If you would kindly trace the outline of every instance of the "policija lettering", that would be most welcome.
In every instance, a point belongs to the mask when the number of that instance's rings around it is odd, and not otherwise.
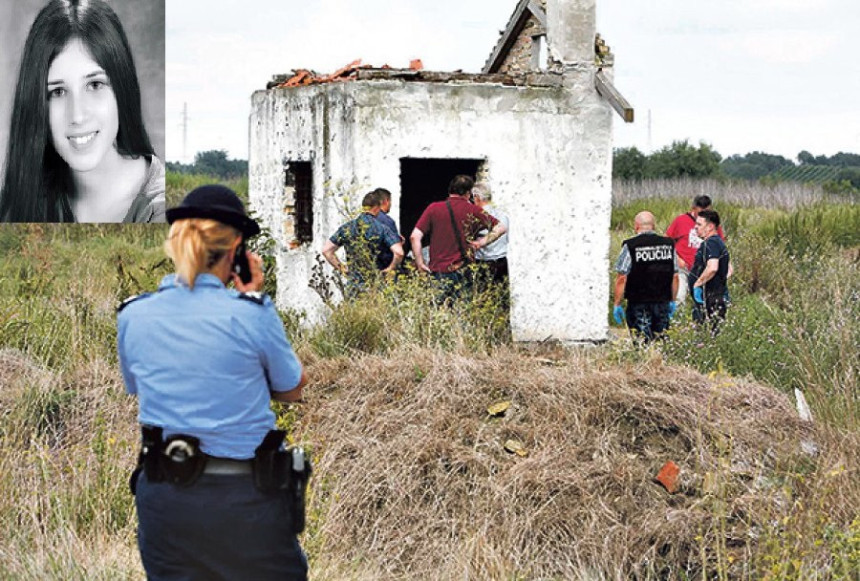
[[[649,246],[647,247],[640,247],[635,249],[635,260],[638,262],[645,262],[665,260],[671,260],[673,257],[673,248],[668,246]]]

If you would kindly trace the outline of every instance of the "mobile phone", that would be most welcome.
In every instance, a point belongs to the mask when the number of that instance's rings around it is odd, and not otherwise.
[[[247,284],[251,282],[252,278],[250,267],[246,253],[246,246],[244,240],[239,245],[236,250],[233,263],[233,270],[244,284]]]

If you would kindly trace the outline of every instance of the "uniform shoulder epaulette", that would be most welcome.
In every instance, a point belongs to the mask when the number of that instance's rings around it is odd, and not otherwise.
[[[147,297],[152,295],[154,293],[147,292],[136,295],[131,296],[124,300],[120,304],[117,308],[117,313],[121,312],[122,310],[130,304],[136,301]]]
[[[267,296],[265,293],[255,292],[241,292],[236,296],[241,299],[250,301],[260,305],[264,305]]]

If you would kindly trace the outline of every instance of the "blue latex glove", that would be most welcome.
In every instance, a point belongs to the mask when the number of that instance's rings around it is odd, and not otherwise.
[[[675,313],[677,308],[677,304],[676,301],[673,301],[669,302],[669,312],[668,310],[669,319],[672,319]]]
[[[693,290],[693,297],[695,302],[700,304],[704,304],[703,287],[695,287]]]
[[[613,308],[613,315],[615,322],[619,325],[623,323],[625,316],[625,312],[623,306],[618,305]]]

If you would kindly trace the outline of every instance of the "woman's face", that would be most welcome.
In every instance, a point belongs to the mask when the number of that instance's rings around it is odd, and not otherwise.
[[[52,62],[48,72],[47,90],[49,111],[49,122],[53,146],[64,161],[76,172],[87,172],[99,167],[107,154],[115,151],[115,141],[119,127],[118,109],[116,99],[106,72],[94,60],[80,40],[72,39]]]

